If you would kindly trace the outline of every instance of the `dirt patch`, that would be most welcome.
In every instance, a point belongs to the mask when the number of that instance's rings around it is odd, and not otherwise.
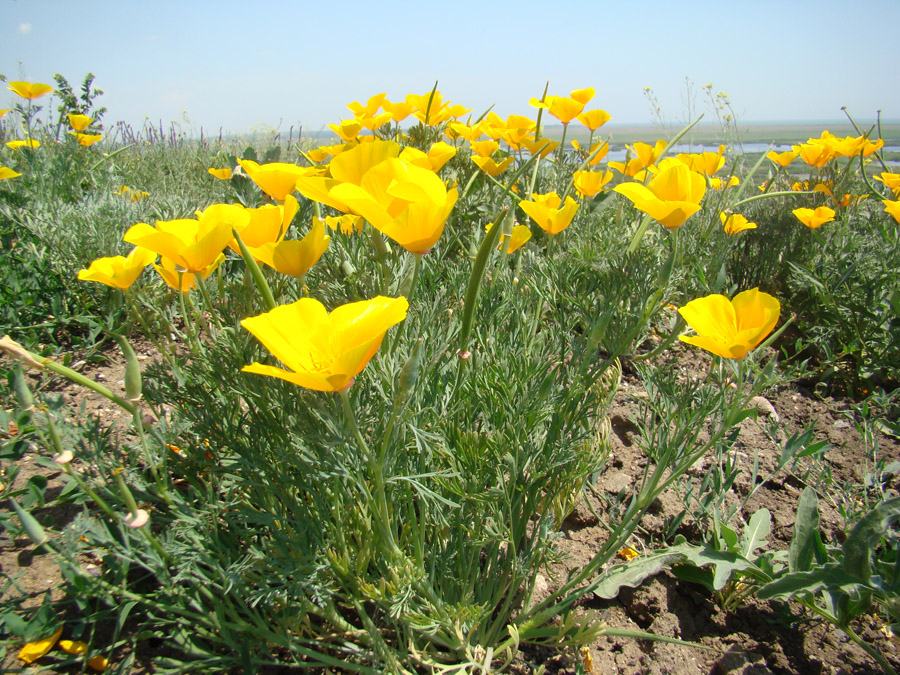
[[[661,573],[634,589],[624,588],[615,599],[585,598],[581,609],[596,614],[608,627],[647,631],[663,636],[692,642],[709,649],[609,636],[603,637],[580,656],[526,650],[521,672],[529,672],[539,663],[550,673],[588,672],[583,663],[592,662],[593,673],[643,674],[752,674],[775,673],[855,674],[882,672],[871,658],[836,629],[801,614],[800,607],[750,598],[735,609],[724,611],[704,588]],[[882,435],[869,436],[854,425],[847,402],[818,398],[803,389],[783,388],[758,401],[758,418],[743,421],[731,458],[741,470],[725,506],[738,506],[755,490],[739,512],[744,521],[763,506],[772,514],[769,549],[786,549],[793,534],[794,515],[805,480],[802,474],[783,472],[759,485],[751,482],[754,465],[762,478],[776,469],[784,441],[792,434],[812,428],[815,438],[831,444],[824,454],[826,473],[805,478],[826,479],[837,485],[860,485],[870,469],[874,440],[882,456],[897,459],[900,449],[892,438]],[[569,572],[583,567],[606,538],[608,517],[631,493],[647,460],[637,441],[641,434],[640,401],[646,395],[636,375],[627,371],[611,412],[611,454],[606,467],[565,522],[557,547],[565,554],[563,563],[548,570],[538,585],[538,594],[545,593]],[[23,607],[36,607],[49,589],[54,600],[62,599],[61,581],[51,556],[34,554],[29,540],[0,536],[0,575],[14,581],[5,594],[24,597]],[[698,533],[689,515],[674,526],[685,505],[673,491],[661,495],[630,544],[638,553],[661,545],[674,527],[696,542]],[[81,415],[98,415],[105,424],[116,424],[126,414],[100,396],[60,383],[59,390]],[[857,632],[900,669],[899,646],[879,617],[869,614],[856,624]],[[20,488],[35,475],[47,479],[49,498],[61,487],[60,472],[37,463],[36,457],[50,454],[35,445],[21,458],[19,474],[7,490]],[[123,388],[124,362],[115,351],[102,366],[85,366],[84,372],[119,393]],[[844,531],[839,502],[820,501],[821,527],[827,540],[836,541]],[[692,350],[678,352],[678,362],[687,377],[705,377],[710,361]],[[59,527],[75,516],[78,508],[38,509],[35,515]],[[143,362],[153,359],[151,346],[138,343],[136,351]],[[1,666],[4,671],[20,667],[11,649]],[[706,457],[691,470],[698,477],[710,468]],[[775,419],[782,430],[773,433]]]

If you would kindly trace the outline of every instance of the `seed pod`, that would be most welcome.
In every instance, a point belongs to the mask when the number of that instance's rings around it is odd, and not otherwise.
[[[125,385],[126,399],[132,402],[136,402],[140,400],[142,395],[142,381],[140,367],[134,350],[125,338],[119,335],[115,336],[126,359],[125,378]]]
[[[14,499],[10,498],[10,502],[16,512],[26,534],[33,543],[37,546],[44,544],[48,538],[43,528],[33,516],[16,502]]]

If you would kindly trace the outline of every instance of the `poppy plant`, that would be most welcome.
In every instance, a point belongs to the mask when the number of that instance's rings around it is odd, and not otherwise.
[[[119,256],[101,258],[94,260],[88,268],[79,271],[77,278],[81,280],[93,281],[124,290],[131,286],[146,266],[154,262],[157,256],[155,252],[136,246],[127,257]]]
[[[675,164],[661,171],[645,186],[635,182],[621,184],[612,189],[633,201],[635,207],[647,214],[667,228],[672,229],[678,228],[692,215],[700,209],[700,203],[706,191],[706,179],[701,175],[680,164]]]
[[[269,312],[242,320],[241,325],[258,339],[287,369],[256,362],[243,368],[244,372],[260,374],[279,378],[309,389],[328,392],[340,391],[352,385],[356,376],[362,371],[379,348],[388,329],[406,318],[408,303],[405,297],[392,298],[378,296],[372,299],[342,305],[329,313],[321,302],[312,298],[303,298],[291,304],[279,306]]]
[[[208,169],[209,174],[220,180],[229,180],[233,174],[233,169],[226,167],[221,169],[213,168]]]
[[[68,121],[73,130],[77,132],[82,132],[94,121],[93,118],[81,114],[69,113],[67,116]]]
[[[510,237],[507,254],[511,254],[520,248],[531,239],[532,235],[531,231],[527,226],[516,224],[513,228],[511,236],[501,232],[501,237],[500,244],[496,247],[502,251],[505,244],[505,238]],[[489,223],[485,229],[488,233],[492,228],[494,223]]]
[[[102,134],[86,134],[73,131],[68,132],[75,136],[79,144],[86,147],[90,146],[102,140],[103,136]]]
[[[33,83],[22,81],[13,81],[8,83],[8,89],[21,97],[29,100],[33,100],[45,95],[53,90],[50,85],[39,83]]]
[[[738,294],[731,301],[724,295],[716,294],[693,300],[677,310],[687,323],[698,334],[693,336],[685,335],[678,336],[681,341],[697,346],[719,356],[731,359],[742,359],[771,333],[780,316],[780,304],[776,298],[755,288]]]
[[[779,153],[771,151],[766,154],[766,158],[778,165],[782,167],[786,167],[796,159],[799,154],[799,146],[797,149],[785,152]]]
[[[285,197],[296,189],[297,179],[317,173],[317,168],[301,167],[293,164],[274,162],[261,165],[254,161],[239,159],[238,162],[249,177],[264,192],[277,201],[284,201]]]
[[[572,197],[567,196],[564,203],[555,191],[544,195],[536,194],[531,194],[531,200],[521,200],[518,205],[528,215],[544,230],[549,234],[555,235],[567,228],[571,223],[578,208],[578,204]]]
[[[24,140],[17,140],[11,141],[6,143],[7,146],[13,150],[17,151],[22,148],[25,147],[32,149],[34,149],[41,146],[40,142],[34,139],[28,139]]]
[[[8,167],[0,166],[0,180],[8,179],[20,176],[22,175]]]
[[[805,208],[794,209],[792,212],[798,219],[802,223],[811,229],[816,229],[826,223],[834,220],[836,212],[828,207],[822,206],[815,209]]]
[[[249,249],[253,256],[280,273],[295,277],[304,276],[318,260],[329,246],[330,238],[325,232],[325,226],[322,220],[314,217],[312,227],[309,233],[300,240],[285,240],[265,244],[259,247]]]
[[[740,214],[730,214],[723,212],[720,215],[720,219],[723,224],[725,233],[731,235],[737,234],[738,232],[749,229],[756,229],[757,225],[753,222],[749,222],[746,217]]]
[[[612,172],[608,171],[601,172],[587,171],[576,171],[573,175],[573,184],[578,193],[584,197],[592,197],[599,193],[603,187],[605,185],[612,180],[613,176]]]

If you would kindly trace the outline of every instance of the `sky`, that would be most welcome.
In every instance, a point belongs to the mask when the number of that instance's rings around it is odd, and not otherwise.
[[[895,34],[900,21],[900,0],[721,0],[717,2],[650,0],[572,0],[555,6],[545,1],[364,2],[349,0],[334,3],[278,0],[206,1],[0,0],[0,73],[8,79],[53,84],[53,73],[62,73],[75,88],[90,71],[104,94],[99,101],[109,109],[105,123],[179,122],[186,132],[216,134],[221,129],[234,133],[303,127],[308,133],[352,116],[345,104],[385,91],[391,101],[430,91],[436,80],[444,98],[471,108],[476,117],[493,105],[498,115],[537,113],[528,100],[540,96],[549,80],[549,94],[566,95],[573,89],[595,87],[596,95],[586,108],[604,108],[618,124],[649,124],[654,122],[645,89],[649,86],[668,125],[686,120],[689,112],[713,114],[702,87],[711,82],[714,93],[726,92],[739,122],[843,120],[843,105],[860,121],[873,120],[877,109],[887,121],[900,119],[900,79]],[[0,90],[0,109],[14,102],[14,94]]]

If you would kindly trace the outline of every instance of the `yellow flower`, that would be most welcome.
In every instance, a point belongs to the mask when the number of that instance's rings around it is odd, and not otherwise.
[[[552,141],[545,137],[538,140],[523,139],[520,144],[524,148],[532,155],[540,154],[541,158],[545,158],[550,154],[558,147],[559,143],[558,141]]]
[[[67,116],[68,121],[73,130],[80,132],[85,130],[94,120],[86,115],[70,113]]]
[[[97,655],[92,657],[87,661],[87,665],[92,669],[98,672],[103,672],[106,668],[108,666],[109,662],[107,658],[101,655]]]
[[[594,131],[602,126],[611,119],[611,115],[605,111],[600,109],[596,109],[584,112],[577,116],[577,120],[586,126],[589,130]]]
[[[900,200],[882,200],[885,206],[885,211],[889,214],[900,224]]]
[[[472,111],[460,105],[451,105],[450,101],[444,102],[440,91],[435,90],[422,95],[411,94],[406,96],[406,101],[411,107],[412,113],[419,121],[430,126],[435,126],[447,121],[452,118],[457,118]]]
[[[0,166],[0,180],[8,179],[20,176],[21,174],[7,167]]]
[[[507,253],[511,254],[523,246],[532,236],[530,229],[526,226],[517,224],[513,228]],[[505,244],[505,240],[509,235],[502,233],[500,243],[497,248],[502,251]],[[486,227],[486,232],[488,232],[493,228],[493,223],[489,223]]]
[[[589,162],[589,166],[593,167],[600,163],[605,158],[609,151],[610,147],[607,141],[602,141],[594,143],[587,152],[584,152],[580,144],[577,140],[573,140],[572,145],[575,150],[579,152],[582,157],[586,158],[593,155]]]
[[[544,230],[549,234],[555,235],[567,228],[571,223],[578,208],[578,204],[571,196],[567,196],[564,205],[556,191],[544,195],[536,194],[531,194],[531,200],[521,200],[518,205],[528,215]]]
[[[52,91],[52,86],[40,83],[33,83],[22,81],[13,81],[8,83],[8,89],[23,98],[31,100],[36,99]]]
[[[498,164],[493,158],[476,155],[472,155],[470,159],[483,171],[493,177],[497,176],[508,168],[514,161],[514,157],[507,157]]]
[[[667,147],[667,141],[660,139],[652,146],[638,141],[629,148],[636,156],[630,159],[627,163],[613,162],[608,163],[609,167],[618,170],[627,176],[635,177],[642,171],[656,162],[663,150]]]
[[[737,234],[738,232],[749,229],[757,229],[757,224],[748,221],[742,214],[730,214],[723,212],[720,215],[720,219],[723,224],[725,233],[731,235]]]
[[[578,193],[585,197],[592,197],[601,191],[606,184],[612,180],[613,176],[611,171],[598,172],[588,171],[577,171],[573,174],[574,182],[574,186]]]
[[[690,154],[684,153],[677,155],[676,159],[680,161],[693,171],[704,175],[711,176],[720,170],[726,161],[723,155],[725,147],[724,145],[720,145],[716,153],[711,152],[695,153]]]
[[[284,201],[285,197],[296,189],[298,179],[317,173],[316,167],[300,167],[294,164],[275,162],[261,165],[251,160],[245,160],[239,159],[238,162],[249,177],[264,192],[277,201]]]
[[[400,122],[406,119],[412,112],[412,105],[405,101],[401,101],[393,103],[386,99],[382,104],[383,111],[390,113],[392,119],[396,122]]]
[[[443,133],[452,140],[462,138],[472,142],[484,134],[482,125],[478,124],[469,126],[464,123],[456,121],[453,121],[448,124],[447,128]]]
[[[229,180],[233,174],[233,170],[227,167],[222,169],[212,168],[208,169],[209,174],[220,180]]]
[[[494,140],[483,140],[485,141],[471,142],[471,150],[478,156],[483,157],[491,157],[499,148],[499,143]]]
[[[103,138],[103,134],[85,134],[73,131],[68,132],[75,136],[79,144],[86,147],[90,146],[98,142]]]
[[[93,261],[89,268],[80,270],[77,276],[79,280],[95,281],[106,285],[124,290],[131,286],[146,266],[154,262],[157,254],[145,248],[135,247],[127,257],[119,256],[101,258]]]
[[[570,97],[550,96],[545,96],[542,102],[534,98],[530,99],[529,104],[535,107],[547,109],[549,113],[558,119],[564,124],[568,124],[573,119],[582,113],[584,107],[593,97],[595,93],[594,88],[588,88],[571,91]]]
[[[274,205],[269,204],[253,209],[246,209],[249,219],[244,227],[237,229],[246,246],[252,248],[279,241],[284,238],[291,223],[299,208],[299,202],[291,195],[287,195],[283,204]],[[236,241],[229,242],[229,247],[240,255],[240,248]]]
[[[834,210],[828,207],[821,206],[815,209],[805,208],[794,209],[792,212],[802,223],[811,229],[815,229],[826,223],[834,220],[836,214]]]
[[[802,160],[810,166],[821,168],[825,166],[835,156],[832,148],[827,145],[814,143],[807,143],[796,146],[792,146],[794,150],[798,152]]]
[[[0,109],[0,118],[1,118],[12,109]]]
[[[339,391],[350,386],[379,348],[387,330],[406,318],[408,303],[404,297],[392,298],[378,296],[372,299],[342,305],[329,314],[320,302],[311,298],[303,298],[292,304],[279,306],[267,313],[241,321],[241,325],[257,338],[288,370],[256,362],[243,368],[247,372],[277,377],[309,389],[328,392]]]
[[[730,300],[725,296],[716,294],[693,300],[677,310],[695,332],[696,336],[681,335],[679,340],[699,347],[725,358],[740,359],[764,340],[774,328],[780,315],[780,304],[777,299],[755,288],[741,293]]]
[[[776,164],[782,167],[787,167],[799,154],[799,147],[798,149],[780,153],[773,151],[771,151],[766,154],[766,158],[771,160]]]
[[[329,246],[330,238],[325,232],[325,226],[322,220],[314,217],[312,227],[309,233],[300,240],[285,240],[275,243],[269,243],[262,246],[250,249],[251,254],[257,259],[281,273],[291,276],[298,277],[303,276],[319,259]]]
[[[399,157],[406,162],[429,170],[433,172],[439,171],[456,153],[456,148],[442,141],[433,144],[427,154],[416,148],[409,146],[403,149]]]
[[[340,231],[345,234],[351,234],[361,232],[364,225],[364,219],[360,216],[351,214],[347,214],[342,216],[327,216],[324,221],[328,227],[335,231]]]
[[[46,655],[55,645],[62,633],[62,627],[59,627],[50,637],[33,642],[28,643],[19,651],[18,658],[28,664],[30,664]]]
[[[346,143],[352,143],[356,138],[364,126],[359,121],[354,119],[355,120],[344,120],[337,125],[333,124],[329,124],[328,127],[333,131]]]
[[[123,196],[128,196],[132,201],[136,202],[141,201],[149,195],[149,192],[135,190],[127,186],[123,185],[114,193]]]
[[[60,640],[58,646],[68,653],[74,655],[82,655],[88,652],[88,644],[82,641]]]
[[[190,272],[186,272],[182,271],[179,285],[179,273],[176,263],[168,258],[162,257],[159,265],[153,264],[154,268],[165,282],[169,286],[174,290],[186,293],[196,287],[195,274]],[[219,256],[207,267],[197,272],[204,279],[208,278],[225,259],[225,254],[219,254]]]
[[[882,172],[881,174],[874,177],[874,178],[882,183],[896,194],[900,195],[900,173]]]
[[[168,221],[157,221],[155,228],[145,223],[139,223],[131,227],[124,237],[124,241],[149,249],[170,260],[185,271],[193,273],[199,273],[207,269],[217,258],[233,237],[232,229],[242,230],[250,221],[250,214],[240,205],[215,204],[205,209],[199,219],[183,219]]]
[[[705,194],[706,182],[703,176],[690,170],[686,166],[677,164],[659,172],[646,186],[634,182],[617,185],[613,190],[623,195],[633,202],[635,207],[649,215],[664,226],[670,229],[678,228],[692,215],[700,209],[700,202]]]
[[[38,147],[41,145],[40,142],[34,139],[28,139],[24,140],[16,140],[5,143],[8,147],[14,150],[19,150],[20,148],[27,147],[33,149]]]
[[[443,231],[444,225],[458,197],[458,193],[455,188],[448,191],[442,180],[429,170],[408,164],[399,159],[388,159],[376,165],[364,174],[359,185],[342,183],[330,189],[329,196],[347,205],[350,210],[362,216],[377,229],[412,253],[425,253],[436,243]]]

